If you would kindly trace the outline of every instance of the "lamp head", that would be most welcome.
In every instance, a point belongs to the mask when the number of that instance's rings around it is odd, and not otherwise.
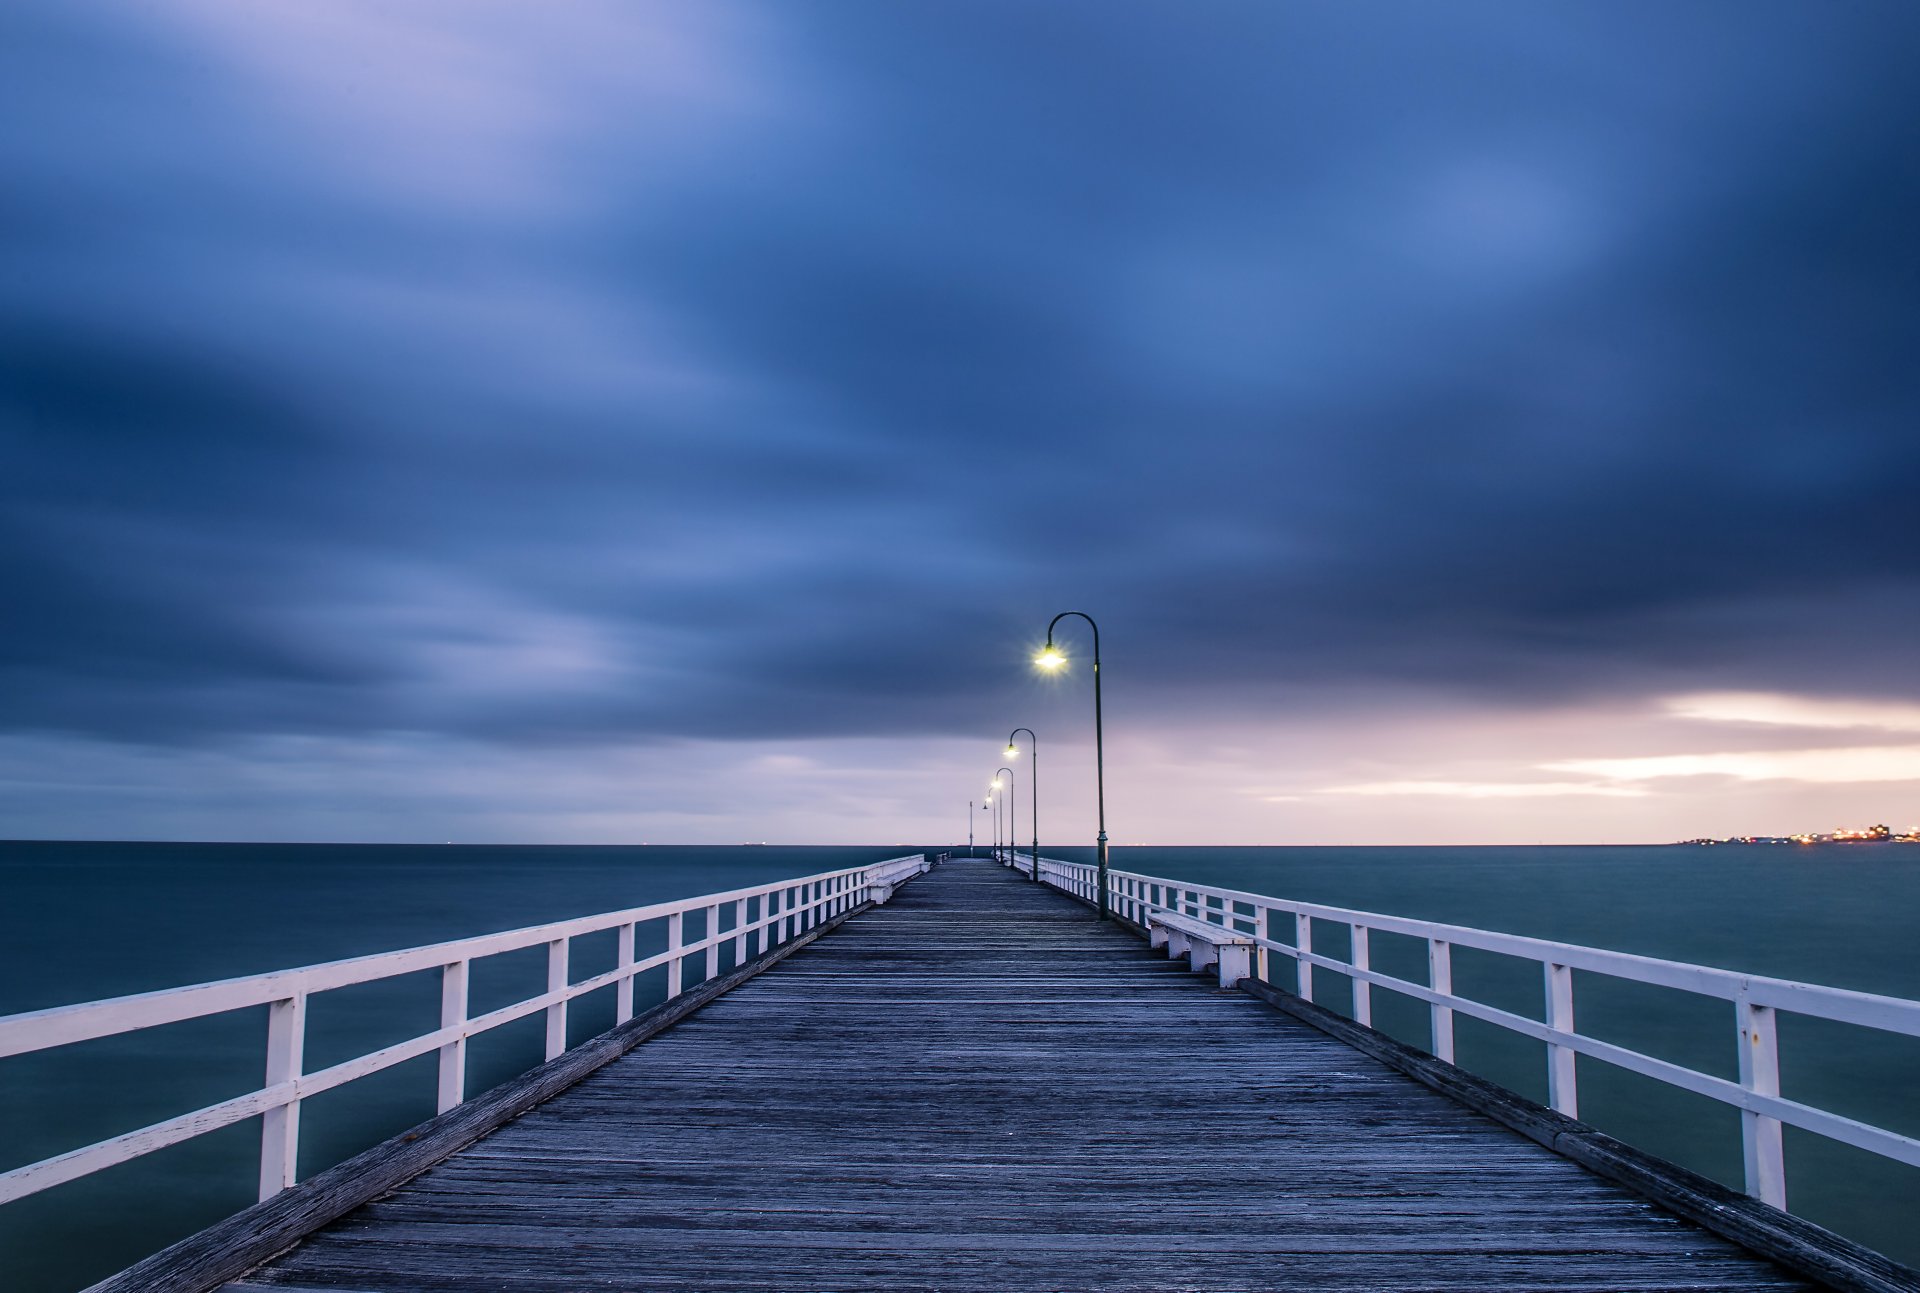
[[[1066,655],[1057,647],[1050,642],[1034,657],[1034,664],[1041,669],[1050,672],[1058,670],[1066,664]]]
[[[1019,748],[1015,745],[1010,743],[1005,750],[1005,757],[1012,758],[1017,757],[1019,753]]]

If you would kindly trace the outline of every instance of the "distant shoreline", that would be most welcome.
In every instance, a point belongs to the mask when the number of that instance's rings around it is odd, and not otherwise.
[[[1853,846],[1882,843],[1920,843],[1920,827],[1896,834],[1882,825],[1860,831],[1844,830],[1831,833],[1782,836],[1753,836],[1720,838],[1702,837],[1675,842],[1674,847],[1728,845],[1834,845]]]

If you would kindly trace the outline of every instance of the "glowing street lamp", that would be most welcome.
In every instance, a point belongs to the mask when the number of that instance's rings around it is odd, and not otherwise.
[[[1010,759],[1016,758],[1020,751],[1014,739],[1023,731],[1032,739],[1029,749],[1030,763],[1030,786],[1032,802],[1032,857],[1033,867],[1030,879],[1036,883],[1041,882],[1038,866],[1037,801],[1037,737],[1030,728],[1015,728],[1010,735],[1005,754]]]
[[[1110,919],[1108,890],[1109,876],[1109,849],[1104,817],[1104,786],[1101,690],[1098,628],[1094,620],[1084,612],[1070,611],[1056,615],[1049,624],[1045,646],[1035,657],[1035,665],[1046,672],[1057,672],[1066,666],[1067,656],[1054,644],[1053,633],[1060,620],[1074,615],[1089,623],[1093,638],[1093,685],[1096,739],[1096,776],[1098,825],[1097,848],[1097,875],[1098,913],[1101,920]]]
[[[1007,812],[1005,836],[1011,861],[1013,852],[1015,822],[1014,775],[1012,769],[1003,766],[996,771],[994,785],[997,787],[1001,785],[1000,775],[1004,773],[1006,778],[1005,785],[1007,793]]]

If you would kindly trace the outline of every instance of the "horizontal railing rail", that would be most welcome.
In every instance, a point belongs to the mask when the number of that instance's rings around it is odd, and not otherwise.
[[[732,942],[734,965],[781,945],[927,868],[921,855],[496,933],[307,966],[0,1017],[0,1059],[254,1007],[269,1008],[264,1080],[259,1089],[0,1174],[0,1205],[256,1116],[263,1118],[258,1196],[263,1200],[295,1183],[302,1101],[431,1052],[438,1052],[438,1111],[443,1113],[466,1100],[466,1058],[469,1039],[519,1019],[545,1011],[545,1058],[550,1061],[565,1051],[569,1002],[612,986],[616,1027],[634,1016],[635,977],[665,965],[667,999],[718,974],[722,947]],[[440,1027],[313,1072],[304,1068],[307,1003],[315,994],[433,969],[441,973]],[[468,1012],[469,969],[475,960],[542,946],[547,949],[546,990],[478,1016]],[[615,968],[577,981],[570,977],[571,940],[609,930],[617,931]],[[637,958],[638,929],[663,922],[663,951]],[[699,938],[684,939],[685,916],[703,912]],[[686,984],[685,962],[702,955],[701,976]]]
[[[1781,1095],[1777,1012],[1782,1012],[1920,1038],[1920,1002],[1518,935],[1305,902],[1118,870],[1109,870],[1109,905],[1114,912],[1140,925],[1155,911],[1177,912],[1253,936],[1258,949],[1254,976],[1267,981],[1272,954],[1289,959],[1297,966],[1298,996],[1313,1001],[1312,967],[1323,968],[1350,980],[1354,1021],[1372,1026],[1371,991],[1376,986],[1427,1003],[1432,1055],[1454,1060],[1454,1014],[1467,1015],[1546,1044],[1549,1104],[1562,1115],[1579,1116],[1574,1055],[1582,1055],[1733,1106],[1742,1116],[1743,1164],[1746,1193],[1784,1210],[1787,1202],[1782,1125],[1790,1125],[1904,1164],[1920,1167],[1920,1140]],[[1737,1082],[1581,1033],[1576,1028],[1572,970],[1725,1000],[1734,1007],[1732,1040],[1739,1051]],[[1535,962],[1542,967],[1545,1019],[1534,1019],[1453,992],[1451,951],[1459,946]],[[1429,982],[1404,979],[1371,968],[1369,935],[1377,931],[1425,941]],[[1098,897],[1096,867],[1041,857],[1041,880],[1090,903]],[[1313,950],[1313,920],[1347,926],[1351,959],[1340,960]],[[1292,941],[1273,936],[1285,929]],[[1017,868],[1031,875],[1031,862]]]

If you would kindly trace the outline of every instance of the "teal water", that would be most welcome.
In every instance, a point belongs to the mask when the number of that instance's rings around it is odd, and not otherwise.
[[[363,954],[822,871],[910,849],[0,844],[0,1014]],[[1350,907],[1441,920],[1920,999],[1920,957],[1909,932],[1920,894],[1920,845],[1819,848],[1117,848],[1116,867]],[[260,1010],[0,1062],[0,1170],[224,1098],[258,1085],[266,1026]],[[259,1125],[252,1121],[0,1209],[0,1269],[19,1293],[65,1293],[252,1201]],[[1786,1094],[1913,1135],[1920,1133],[1920,1043],[1787,1018],[1780,1033]],[[1910,1262],[1920,1262],[1910,1203],[1920,1192],[1920,1173],[1788,1129],[1789,1191],[1794,1210]],[[1717,1104],[1581,1060],[1582,1117],[1612,1133],[1736,1185],[1741,1173],[1737,1116]],[[1583,1030],[1708,1071],[1735,1075],[1731,1006],[1578,975],[1575,998]],[[310,1102],[303,1113],[303,1175],[432,1114],[434,1063],[428,1056]],[[308,1067],[318,1067],[432,1027],[438,1010],[433,974],[320,997],[311,1013]],[[1546,1094],[1543,1048],[1461,1018],[1458,1060],[1539,1100]],[[1456,953],[1456,988],[1506,1008],[1541,1015],[1538,968],[1465,950]],[[474,1092],[540,1060],[541,1021],[534,1017],[475,1041],[470,1058]],[[545,958],[536,950],[476,966],[475,1010],[539,991]],[[1425,1007],[1376,990],[1375,1024],[1419,1046],[1427,1044]],[[1414,942],[1375,934],[1375,966],[1419,981],[1425,956]],[[574,1010],[570,1041],[611,1024],[610,992]],[[611,937],[576,946],[575,978],[612,964]],[[1345,980],[1322,970],[1314,986],[1323,1004],[1346,1006]],[[1345,955],[1343,928],[1316,929],[1319,950]],[[1048,847],[1049,855],[1090,861],[1091,850]]]

